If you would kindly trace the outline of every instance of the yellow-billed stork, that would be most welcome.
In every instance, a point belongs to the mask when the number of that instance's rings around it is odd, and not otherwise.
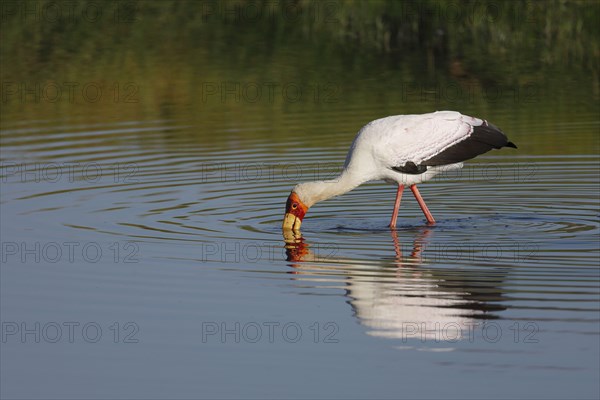
[[[409,187],[417,200],[429,224],[434,224],[435,221],[418,190],[416,184],[429,180],[441,172],[462,168],[462,162],[493,149],[499,149],[503,147],[517,148],[500,129],[484,120],[464,115],[454,111],[439,111],[432,113],[417,115],[404,115],[390,116],[372,121],[360,129],[353,142],[347,155],[342,173],[335,179],[297,184],[293,189],[287,200],[283,225],[283,229],[298,232],[307,210],[316,203],[347,192],[368,181],[379,180],[394,183],[398,185],[394,208],[389,226],[395,228],[402,194],[405,186]]]

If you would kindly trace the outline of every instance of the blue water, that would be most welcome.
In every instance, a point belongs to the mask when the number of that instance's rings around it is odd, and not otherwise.
[[[598,262],[598,155],[548,156],[494,152],[467,164],[462,171],[422,185],[421,192],[439,223],[429,228],[409,192],[403,201],[397,232],[387,228],[395,187],[376,182],[312,208],[304,221],[302,238],[285,238],[280,231],[285,199],[293,183],[336,172],[352,134],[335,144],[317,143],[305,152],[293,150],[292,142],[271,143],[263,140],[207,147],[190,133],[203,128],[174,121],[137,121],[124,133],[121,124],[63,126],[63,121],[2,125],[2,265],[1,269],[2,361],[2,396],[6,398],[167,398],[278,398],[288,396],[331,398],[464,397],[592,398],[598,394],[599,279]],[[173,140],[170,146],[153,144]]]

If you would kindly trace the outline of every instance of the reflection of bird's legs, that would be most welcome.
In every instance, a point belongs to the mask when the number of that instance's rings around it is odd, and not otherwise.
[[[414,184],[410,186],[410,188],[414,195],[429,224],[435,224],[435,221],[433,217],[415,185]]]
[[[402,251],[401,246],[396,230],[392,230],[391,232],[394,245],[394,248],[396,256],[396,261],[398,266],[402,266]]]
[[[403,259],[403,253],[400,241],[396,230],[391,231],[396,259],[395,264],[399,267],[410,265],[419,265],[423,263],[423,253],[427,248],[428,242],[427,238],[432,234],[432,230],[428,228],[420,229],[413,242],[411,254],[405,259]],[[415,270],[415,274],[420,275],[420,273]]]
[[[419,235],[417,235],[413,244],[413,250],[411,253],[411,258],[416,260],[420,264],[423,260],[422,261],[423,254],[422,254],[427,247],[428,242],[427,237],[431,235],[431,230],[427,228],[423,229],[425,230],[420,231]]]
[[[404,189],[404,185],[398,185],[398,188],[396,196],[394,208],[393,212],[389,226],[391,228],[395,228],[400,206],[402,195]]]

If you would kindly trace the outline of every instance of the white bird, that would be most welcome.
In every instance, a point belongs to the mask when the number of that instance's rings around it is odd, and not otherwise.
[[[360,129],[353,142],[346,158],[343,171],[336,179],[296,184],[287,200],[282,230],[299,232],[302,221],[308,209],[316,203],[347,192],[368,181],[379,180],[394,183],[398,185],[394,208],[389,226],[395,228],[402,194],[405,186],[409,187],[417,200],[429,224],[435,224],[434,219],[415,185],[429,180],[441,172],[462,168],[462,162],[493,149],[499,149],[503,147],[517,148],[500,129],[484,120],[464,115],[454,111],[439,111],[433,113],[418,115],[404,115],[390,116],[372,121]]]

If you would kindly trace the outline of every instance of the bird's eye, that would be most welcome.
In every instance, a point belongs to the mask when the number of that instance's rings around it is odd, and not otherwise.
[[[295,209],[299,206],[298,205],[297,203],[292,203],[292,208]]]

